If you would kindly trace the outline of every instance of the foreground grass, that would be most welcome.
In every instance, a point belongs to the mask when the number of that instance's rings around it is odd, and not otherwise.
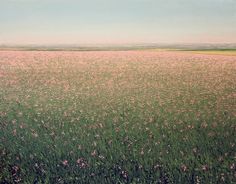
[[[234,183],[236,174],[235,167],[236,152],[235,129],[235,119],[236,58],[225,56],[206,56],[194,55],[172,52],[128,51],[124,52],[32,52],[22,51],[14,52],[6,51],[0,53],[0,173],[0,181],[4,183],[119,183]]]

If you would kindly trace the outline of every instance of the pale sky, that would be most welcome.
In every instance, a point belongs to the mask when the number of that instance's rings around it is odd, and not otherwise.
[[[102,44],[143,43],[236,43],[236,0],[0,0],[0,44]]]

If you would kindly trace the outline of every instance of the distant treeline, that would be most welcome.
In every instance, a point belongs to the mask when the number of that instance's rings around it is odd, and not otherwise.
[[[142,50],[157,49],[174,50],[195,51],[206,51],[204,50],[211,51],[235,51],[236,49],[236,44],[209,44],[205,43],[207,44],[138,44],[110,45],[0,45],[0,50],[16,50],[37,51],[112,51],[133,50]]]

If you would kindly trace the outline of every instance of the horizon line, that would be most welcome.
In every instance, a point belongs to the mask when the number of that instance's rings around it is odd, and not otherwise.
[[[82,47],[86,46],[90,47],[88,46],[152,46],[171,45],[236,45],[236,42],[144,42],[130,43],[126,42],[128,43],[0,43],[0,47],[10,47],[15,46],[19,47],[24,46],[73,46],[78,47],[82,46]]]

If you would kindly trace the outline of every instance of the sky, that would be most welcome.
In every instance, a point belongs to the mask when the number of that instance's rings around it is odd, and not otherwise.
[[[0,44],[128,44],[151,43],[236,43],[236,0],[0,0]]]

